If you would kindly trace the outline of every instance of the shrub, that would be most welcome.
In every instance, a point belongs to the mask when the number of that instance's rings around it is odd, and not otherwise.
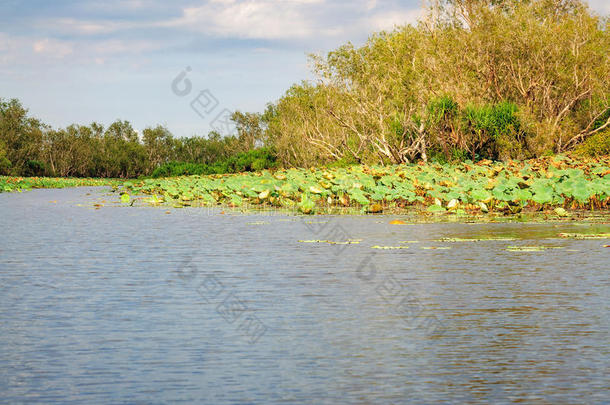
[[[10,160],[6,157],[6,149],[4,144],[0,139],[0,175],[9,175],[12,164]]]
[[[277,158],[272,149],[266,148],[260,148],[258,149],[254,149],[240,154],[231,159],[230,160],[230,171],[235,173],[239,172],[258,171],[266,169],[271,169],[277,167]]]
[[[447,121],[451,120],[457,116],[459,109],[458,103],[449,96],[441,96],[443,97],[433,99],[428,103],[427,110],[430,121],[434,124],[437,124],[443,121]]]
[[[486,104],[478,106],[472,105],[468,105],[464,110],[462,114],[463,128],[468,146],[469,151],[474,155],[479,154],[484,158],[493,159],[498,159],[506,148],[515,148],[515,143],[518,146],[521,131],[519,119],[517,115],[518,109],[516,104],[508,102],[501,102],[496,104]]]
[[[205,164],[182,162],[172,162],[164,164],[155,169],[152,174],[153,178],[164,177],[172,177],[190,175],[203,175],[233,173],[255,171],[259,171],[267,169],[272,169],[277,167],[277,158],[273,150],[268,148],[260,148],[241,153],[233,157],[216,161],[210,164]]]
[[[598,132],[590,137],[583,143],[578,146],[575,152],[581,156],[598,157],[596,156],[610,155],[610,129],[606,129],[608,130]]]
[[[0,156],[0,175],[9,175],[12,164],[11,163],[6,157],[2,156]]]
[[[42,162],[35,160],[28,160],[24,169],[24,175],[29,177],[42,176],[46,173],[46,165]]]
[[[166,177],[172,177],[188,175],[196,175],[207,174],[207,169],[206,165],[193,163],[181,162],[170,162],[160,166],[153,171],[152,176],[153,178]]]
[[[359,163],[353,156],[349,155],[347,155],[338,160],[334,161],[327,165],[328,167],[333,168],[343,168],[351,166],[358,165]]]
[[[372,35],[363,46],[344,45],[324,56],[314,56],[312,62],[318,81],[294,86],[270,110],[273,114],[271,143],[276,146],[283,163],[288,165],[308,166],[340,159],[350,153],[362,162],[383,163],[403,163],[434,156],[439,153],[452,160],[452,149],[466,150],[474,158],[478,154],[485,158],[534,157],[550,151],[560,153],[571,149],[610,120],[610,65],[608,57],[610,46],[610,27],[608,18],[596,16],[582,0],[440,0],[431,2],[430,8],[419,23]],[[465,108],[463,120],[458,119],[460,107]]]

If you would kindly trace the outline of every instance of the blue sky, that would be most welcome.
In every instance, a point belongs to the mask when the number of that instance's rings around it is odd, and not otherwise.
[[[116,119],[128,119],[138,130],[158,124],[166,125],[177,136],[206,135],[213,115],[201,117],[191,109],[190,102],[203,90],[208,89],[218,101],[217,112],[224,108],[248,111],[262,111],[268,102],[277,100],[291,84],[311,78],[306,53],[324,53],[345,42],[362,43],[371,32],[415,21],[421,12],[419,0],[154,0],[0,0],[0,98],[19,98],[33,115],[56,127],[77,123],[86,124],[96,121],[107,125]],[[192,92],[180,98],[171,91],[171,83],[188,65],[191,69],[187,76],[192,85]],[[610,13],[610,0],[594,0],[589,4],[600,13]]]

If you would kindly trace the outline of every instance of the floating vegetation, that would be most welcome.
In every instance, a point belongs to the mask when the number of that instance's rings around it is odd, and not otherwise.
[[[450,250],[451,248],[452,247],[445,246],[443,247],[423,247],[420,249],[427,250]]]
[[[421,242],[418,241],[401,241],[398,243],[409,244],[416,244]]]
[[[378,166],[355,166],[340,168],[287,169],[249,173],[125,181],[123,190],[130,194],[142,194],[159,195],[171,205],[214,206],[218,205],[251,209],[271,208],[297,211],[304,214],[327,213],[342,213],[350,209],[365,213],[377,213],[411,209],[426,215],[442,216],[479,215],[483,217],[495,215],[515,215],[524,212],[544,212],[555,218],[570,216],[572,210],[604,210],[610,208],[610,157],[587,160],[577,160],[564,156],[555,156],[519,162],[511,161],[504,163],[485,161],[476,163]],[[393,220],[391,225],[406,225],[400,220]]]
[[[350,240],[342,242],[340,242],[328,241],[329,244],[334,245],[343,245],[356,244],[360,244],[362,240],[360,240],[350,239]]]
[[[568,217],[569,215],[567,211],[563,208],[562,207],[558,207],[554,209],[554,213],[560,217]]]
[[[0,176],[0,192],[18,192],[31,189],[44,188],[60,188],[73,187],[96,186],[116,186],[121,185],[122,181],[114,179],[73,178],[58,178],[36,177],[14,177]]]
[[[481,238],[442,238],[435,241],[442,242],[470,242],[491,241],[513,241],[517,240],[516,238],[506,237],[485,237]]]
[[[410,247],[408,246],[380,246],[376,245],[371,247],[372,249],[389,250],[394,250],[407,249]]]
[[[510,252],[540,252],[551,249],[563,249],[563,247],[543,246],[510,246],[505,249],[506,250]]]
[[[581,240],[594,239],[610,239],[610,233],[591,234],[569,233],[561,233],[558,235],[562,238],[577,239]]]
[[[391,225],[407,225],[407,223],[401,220],[393,220],[388,223]]]
[[[363,239],[349,239],[346,241],[341,241],[319,240],[300,240],[297,242],[302,243],[324,244],[337,245],[341,245],[360,244],[362,240]]]

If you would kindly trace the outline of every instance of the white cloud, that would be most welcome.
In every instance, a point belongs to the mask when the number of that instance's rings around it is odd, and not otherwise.
[[[60,59],[64,57],[73,53],[73,46],[66,42],[48,38],[44,38],[44,39],[33,42],[32,48],[35,53],[39,54],[43,54],[51,57]]]
[[[112,55],[129,54],[138,55],[145,52],[157,50],[165,46],[165,42],[161,41],[129,40],[110,39],[112,40],[104,40],[93,43],[88,50],[91,53],[95,55]]]
[[[208,0],[195,7],[175,7],[173,13],[165,14],[146,15],[142,0],[132,0],[122,6],[131,9],[143,9],[143,14],[138,18],[111,19],[105,12],[97,18],[96,13],[85,14],[85,19],[67,14],[45,19],[32,19],[34,29],[20,34],[0,34],[0,63],[8,67],[11,63],[32,66],[42,63],[64,63],[67,57],[76,65],[98,64],[109,65],[119,58],[132,58],[137,55],[141,58],[152,52],[164,49],[184,49],[192,41],[211,39],[238,39],[296,41],[303,52],[322,51],[351,40],[356,43],[364,40],[374,31],[393,29],[394,26],[416,21],[419,10],[409,8],[404,2],[388,0]],[[273,45],[256,44],[253,49],[256,53],[264,53],[274,49]]]
[[[409,22],[414,22],[419,14],[419,9],[412,9],[402,6],[387,6],[381,10],[377,0],[358,0],[339,6],[327,3],[323,0],[212,0],[201,6],[184,8],[182,17],[158,23],[158,25],[189,30],[201,34],[229,38],[281,40],[345,37],[349,34],[358,33],[361,37],[363,32],[368,35],[370,30],[386,29]]]
[[[375,31],[390,30],[396,26],[400,26],[408,23],[415,24],[422,14],[421,9],[414,9],[416,10],[411,10],[388,12],[381,12],[373,15],[367,19],[367,25],[370,32]]]
[[[306,38],[314,34],[315,24],[307,17],[306,8],[314,4],[321,5],[325,0],[288,0],[279,2],[267,0],[250,0],[246,1],[226,0],[213,0],[202,6],[183,9],[183,16],[160,24],[166,26],[184,28],[197,32],[222,37],[233,37],[251,39],[285,39]]]

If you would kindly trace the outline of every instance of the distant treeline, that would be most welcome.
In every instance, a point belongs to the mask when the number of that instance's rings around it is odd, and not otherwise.
[[[96,123],[89,125],[72,125],[64,129],[54,129],[27,115],[27,110],[16,100],[4,101],[0,99],[0,174],[31,176],[131,178],[142,176],[174,176],[186,174],[207,174],[249,171],[275,167],[276,163],[275,153],[269,148],[255,148],[261,130],[258,126],[258,116],[254,114],[233,113],[238,133],[234,136],[222,137],[213,131],[206,137],[175,138],[164,126],[144,129],[140,136],[127,121],[116,121],[106,128]]]
[[[262,114],[236,112],[233,117],[238,133],[226,138],[212,132],[208,137],[174,138],[165,127],[147,128],[139,137],[127,121],[118,121],[105,128],[98,124],[52,129],[29,116],[17,100],[0,101],[0,174],[115,177],[230,172],[284,166],[344,165],[357,163],[384,164],[420,161],[438,161],[523,159],[570,151],[591,155],[610,154],[610,18],[595,15],[581,0],[436,0],[417,25],[408,25],[372,35],[364,46],[345,45],[323,57],[311,56],[319,80],[294,85]]]

